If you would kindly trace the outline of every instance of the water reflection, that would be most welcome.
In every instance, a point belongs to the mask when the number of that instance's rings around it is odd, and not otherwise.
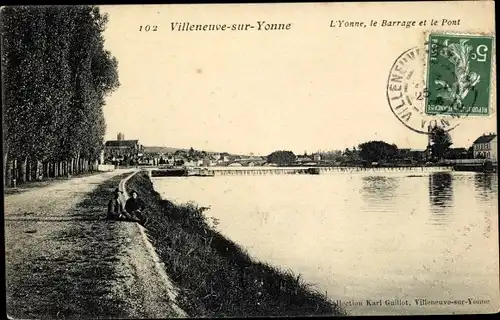
[[[394,177],[382,176],[366,176],[362,178],[362,186],[361,193],[364,199],[373,202],[379,202],[389,200],[393,198],[398,184],[398,179]]]
[[[451,208],[453,205],[453,177],[450,173],[442,172],[432,173],[429,177],[429,197],[431,208],[431,219],[437,224],[444,224],[449,220],[451,212]]]
[[[424,172],[422,177],[410,178],[408,174],[374,173],[309,176],[251,176],[217,177],[210,179],[180,179],[155,178],[155,188],[165,197],[184,202],[194,199],[197,203],[212,206],[209,215],[220,220],[218,230],[246,249],[257,259],[285,269],[290,268],[329,295],[344,300],[385,297],[413,297],[441,300],[447,297],[465,298],[470,295],[493,300],[498,297],[498,284],[490,280],[498,276],[498,256],[491,254],[497,234],[497,179],[494,175],[476,177],[476,173],[462,172],[436,173]],[[384,310],[395,314],[408,313],[443,313],[445,307],[457,312],[457,306],[428,305],[424,307],[413,304],[413,308],[388,306]],[[363,308],[351,308],[352,312],[371,312],[380,307],[369,307],[364,304]],[[490,185],[492,189],[490,198],[482,198],[477,194],[481,189],[486,193]],[[263,223],[263,215],[255,212],[269,212],[269,219]]]
[[[474,186],[476,191],[481,198],[488,198],[495,194],[492,192],[494,188],[494,177],[492,173],[476,173],[474,177]]]

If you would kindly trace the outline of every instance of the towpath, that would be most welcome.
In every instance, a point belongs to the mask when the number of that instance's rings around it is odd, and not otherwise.
[[[112,190],[118,186],[120,181],[133,171],[124,169],[69,180],[44,187],[36,188],[17,194],[4,196],[4,207],[7,313],[10,318],[45,318],[58,319],[81,318],[160,318],[183,316],[176,312],[155,270],[155,263],[152,259],[136,224],[132,222],[113,222],[104,219],[106,204]]]

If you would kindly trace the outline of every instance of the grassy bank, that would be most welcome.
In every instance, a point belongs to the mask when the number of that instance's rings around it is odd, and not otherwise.
[[[147,227],[153,243],[171,278],[181,289],[179,304],[190,316],[200,317],[263,316],[333,315],[342,315],[343,311],[333,302],[290,271],[284,271],[270,265],[253,261],[247,253],[236,244],[208,226],[203,213],[204,209],[189,205],[177,206],[166,200],[162,200],[160,195],[154,190],[147,173],[141,172],[132,177],[127,184],[127,190],[137,190],[147,206],[146,213],[149,219]]]

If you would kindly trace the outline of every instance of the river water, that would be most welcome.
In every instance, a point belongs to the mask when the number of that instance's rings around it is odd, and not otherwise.
[[[247,250],[255,258],[298,273],[334,300],[341,300],[351,315],[409,314],[486,313],[499,311],[498,183],[496,174],[452,172],[407,173],[403,172],[337,173],[315,175],[277,175],[153,178],[154,187],[165,198],[177,203],[191,202],[212,208],[205,215],[218,219],[217,229]]]

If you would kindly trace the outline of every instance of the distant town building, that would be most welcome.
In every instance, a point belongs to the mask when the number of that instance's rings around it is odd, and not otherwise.
[[[311,157],[303,156],[298,156],[295,162],[297,164],[303,164],[311,162],[313,159],[309,158]]]
[[[197,162],[193,160],[189,160],[185,161],[183,165],[187,167],[193,167],[197,166]]]
[[[105,142],[104,153],[104,157],[108,159],[113,158],[117,159],[120,158],[135,158],[142,154],[143,150],[143,145],[139,144],[139,140],[135,139],[136,140],[125,140],[124,133],[118,133],[117,140],[110,140]]]
[[[321,155],[317,153],[318,154],[314,154],[313,156],[313,160],[316,161],[321,161]]]
[[[209,157],[205,157],[202,161],[202,166],[207,167],[211,165],[211,159]]]
[[[497,158],[497,135],[492,133],[489,134],[485,134],[476,139],[473,143],[473,148],[474,158],[490,159],[496,162]]]

